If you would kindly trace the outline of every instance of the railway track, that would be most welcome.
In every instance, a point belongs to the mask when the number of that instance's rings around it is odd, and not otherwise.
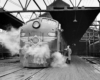
[[[45,69],[37,68],[39,69],[34,68],[30,69],[32,68],[24,68],[20,66],[20,63],[15,63],[15,64],[13,63],[9,65],[9,64],[8,62],[5,66],[4,64],[4,68],[3,66],[1,67],[0,65],[0,80],[100,80],[100,73],[96,71],[95,67],[96,69],[96,66],[91,66],[94,65],[89,63],[89,62],[82,59],[79,57],[76,56],[72,57],[72,59],[71,64],[64,68],[43,68]]]
[[[20,64],[19,59],[7,59],[5,60],[1,60],[0,63],[1,61],[0,66],[0,80],[28,80],[32,78],[32,77],[38,73],[40,73],[44,71],[43,67],[42,69],[40,68],[41,69],[37,68],[39,69],[33,68],[35,69],[31,68],[33,69],[29,68],[23,68]],[[17,62],[16,63],[16,61],[17,61]]]

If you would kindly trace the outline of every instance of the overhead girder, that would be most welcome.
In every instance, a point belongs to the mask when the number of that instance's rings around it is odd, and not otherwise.
[[[47,5],[45,1],[46,0],[43,0],[44,3],[47,8]]]
[[[46,12],[59,11],[76,11],[80,10],[78,11],[83,10],[88,10],[97,9],[100,7],[94,7],[96,8],[92,7],[84,7],[86,8],[82,7],[78,7],[82,0],[79,1],[78,5],[74,4],[72,1],[72,0],[69,1],[72,3],[73,7],[70,7],[69,5],[69,8],[67,3],[66,3],[61,0],[54,0],[54,2],[52,4],[56,2],[60,3],[61,6],[61,1],[62,1],[64,5],[62,6],[66,6],[66,4],[67,4],[67,7],[63,9],[48,9],[48,8],[47,4],[45,0],[43,0],[44,4],[47,8],[47,10],[42,10],[36,1],[37,0],[32,0],[35,4],[36,4],[39,9],[40,10],[27,10],[27,8],[29,5],[31,1],[31,0],[28,1],[29,0],[26,0],[25,5],[25,6],[24,8],[21,2],[21,0],[18,0],[20,4],[20,8],[21,6],[22,10],[16,10],[12,11],[14,10],[11,11],[7,10],[9,11],[5,11],[4,8],[8,1],[10,1],[10,2],[15,4],[14,1],[10,0],[6,0],[6,1],[3,7],[1,8],[0,9],[0,13],[15,13],[19,14],[23,22],[24,22],[23,18],[22,17],[20,14],[20,13],[25,12],[33,12],[32,15],[34,14],[37,16],[35,17],[38,17],[36,13],[34,12],[39,12],[41,17],[41,12]],[[32,16],[29,18],[31,19]],[[99,1],[100,1],[100,0],[97,0]],[[17,6],[19,6],[18,4]]]
[[[42,10],[41,8],[36,1],[37,0],[32,0],[36,5],[39,9],[40,10],[27,10],[28,5],[30,4],[31,0],[27,1],[29,0],[26,0],[25,6],[24,8],[21,2],[21,0],[18,0],[22,9],[23,10],[13,10],[15,11],[11,10],[13,11],[5,10],[4,9],[4,8],[6,5],[8,1],[12,2],[13,3],[15,2],[11,0],[6,0],[2,8],[0,8],[0,13],[3,12],[7,12],[11,13],[16,12],[43,12],[56,11],[66,11],[77,10],[90,10],[95,8],[93,7],[86,7],[83,9],[83,7],[79,7],[79,6],[82,1],[83,0],[79,0],[78,4],[76,6],[76,3],[75,4],[71,1],[73,0],[69,0],[73,6],[74,7],[72,7],[65,9],[59,10],[57,9],[53,10],[55,9],[51,10],[47,9],[48,10]],[[63,0],[54,0],[52,4],[58,1],[58,2]],[[44,3],[46,7],[48,7],[45,1],[46,0],[43,0]],[[96,0],[99,2],[100,4],[100,0]],[[94,7],[96,8],[100,8],[100,7]],[[76,2],[76,0],[74,1]],[[67,4],[67,3],[66,2],[66,4]]]
[[[79,7],[80,4],[82,0],[79,1],[78,5],[76,5],[76,0],[75,1],[75,6],[72,1],[73,0],[70,0],[70,1],[74,8],[75,7]]]
[[[7,13],[22,12],[46,12],[59,11],[78,11],[91,10],[96,10],[100,9],[100,7],[87,7],[83,8],[81,7],[75,8],[71,7],[66,9],[61,9],[57,10],[59,9],[51,10],[20,10],[10,11],[6,11],[2,9],[4,8],[0,8],[0,13],[6,12]]]

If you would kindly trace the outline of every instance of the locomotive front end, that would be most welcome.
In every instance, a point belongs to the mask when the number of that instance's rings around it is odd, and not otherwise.
[[[29,21],[25,24],[22,26],[20,36],[20,48],[21,46],[20,53],[20,58],[21,58],[20,60],[24,68],[25,67],[45,67],[49,66],[51,58],[51,54],[56,51],[57,51],[58,47],[58,35],[57,37],[58,33],[59,25],[58,21],[55,20],[50,18],[42,17],[38,17],[40,18],[37,18],[33,20]]]

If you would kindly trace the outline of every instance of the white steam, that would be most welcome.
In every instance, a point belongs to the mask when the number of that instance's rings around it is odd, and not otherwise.
[[[47,43],[42,43],[44,44],[39,44],[35,46],[33,45],[34,46],[29,46],[25,45],[23,48],[25,56],[23,57],[27,57],[27,55],[35,56],[34,57],[34,61],[33,59],[34,63],[36,63],[41,64],[46,63],[46,59],[49,59],[50,57],[50,51],[49,47]]]
[[[1,45],[2,45],[8,49],[11,53],[12,55],[17,54],[19,54],[19,50],[20,48],[19,44],[20,38],[20,29],[16,29],[12,27],[11,26],[11,30],[7,31],[3,30],[0,32],[0,41]]]
[[[52,54],[53,60],[53,62],[51,64],[52,67],[67,67],[66,61],[66,57],[64,56],[59,52],[56,52]]]

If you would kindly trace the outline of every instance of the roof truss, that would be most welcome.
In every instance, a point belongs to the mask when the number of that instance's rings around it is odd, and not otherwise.
[[[48,6],[54,2],[55,1],[57,0],[0,0],[0,14],[2,12],[6,12],[10,13],[16,17],[24,22],[26,22],[26,21],[31,19],[34,18],[35,18],[41,15],[45,12],[54,11],[60,11],[58,10],[47,10],[47,6]],[[78,7],[82,7],[82,3],[86,4],[83,2],[85,1],[90,2],[91,1],[92,4],[94,2],[92,1],[96,1],[97,4],[98,2],[100,6],[100,0],[62,0],[63,1],[69,4],[70,4],[70,5],[72,8],[66,10],[80,10],[82,9],[80,8],[75,8]],[[26,11],[29,15],[30,16],[26,15],[28,19],[25,20],[25,16],[23,18],[23,13],[25,15],[26,13]],[[86,8],[84,9],[81,10],[86,10],[91,9],[89,8]],[[96,10],[96,8],[99,8],[99,6],[94,6]],[[39,4],[44,4],[42,6]],[[91,7],[92,10],[94,8],[92,7]],[[65,10],[60,10],[63,11],[67,11]]]

